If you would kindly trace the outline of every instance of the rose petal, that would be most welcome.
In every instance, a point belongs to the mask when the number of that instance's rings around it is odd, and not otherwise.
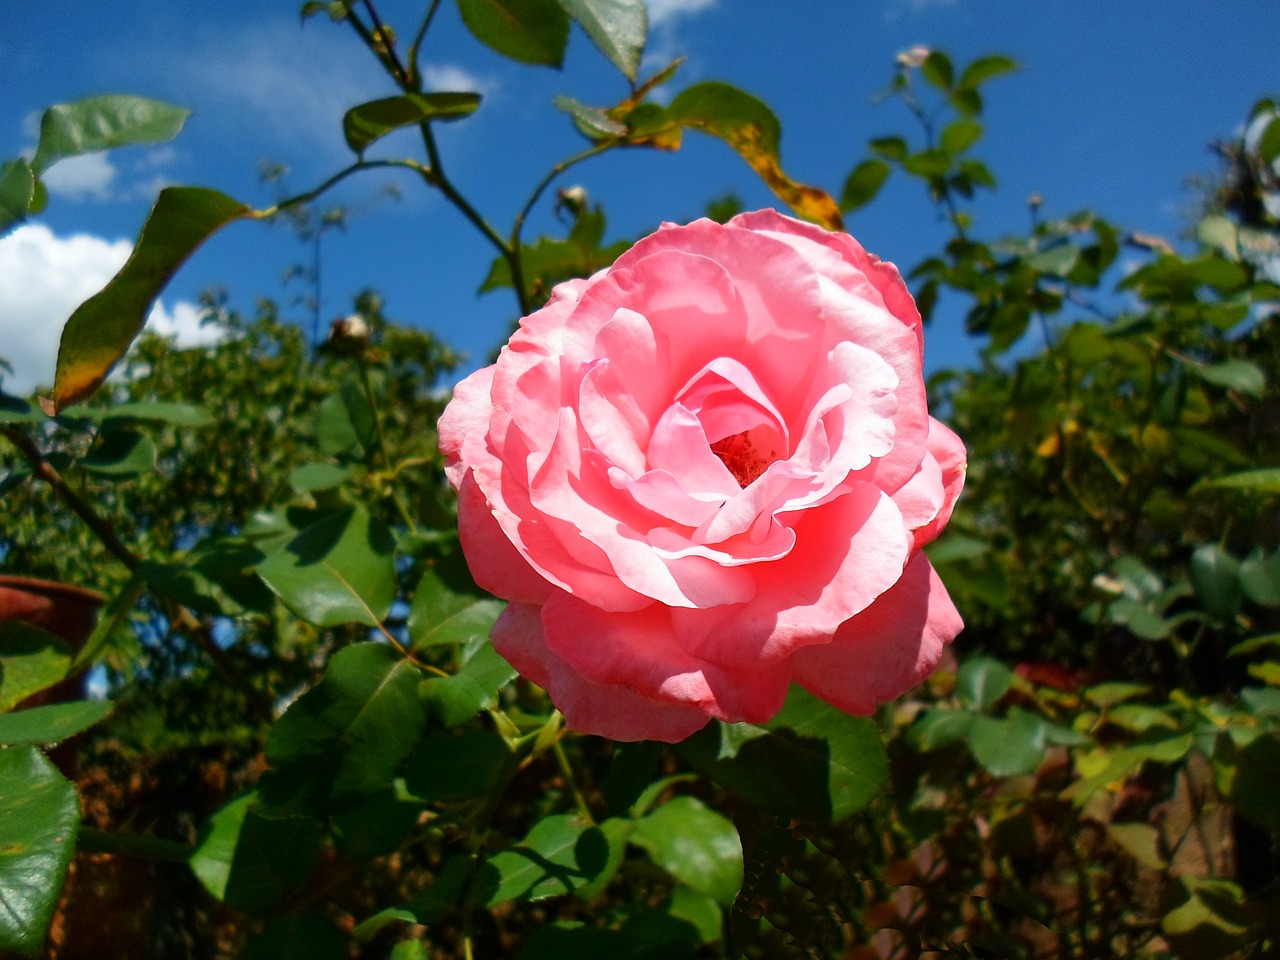
[[[548,648],[585,679],[594,683],[626,686],[652,699],[695,706],[707,714],[729,722],[765,722],[781,708],[791,678],[788,663],[740,665],[739,670],[701,660],[686,653],[675,640],[669,611],[657,605],[630,614],[607,614],[560,591],[554,592],[542,608],[543,635]],[[581,642],[584,635],[593,638],[591,643]]]
[[[544,641],[539,607],[528,604],[511,603],[499,618],[492,632],[494,646],[520,674],[546,689],[570,728],[620,741],[651,739],[678,743],[705,725],[711,718],[699,708],[654,700],[626,687],[593,683],[585,679],[549,650]]]
[[[809,646],[797,651],[793,659],[796,681],[811,692],[844,711],[858,715],[873,714],[878,704],[893,698],[922,681],[936,666],[944,647],[961,631],[963,624],[942,583],[923,553],[917,553],[906,567],[900,580],[866,609],[843,624],[830,644]]]

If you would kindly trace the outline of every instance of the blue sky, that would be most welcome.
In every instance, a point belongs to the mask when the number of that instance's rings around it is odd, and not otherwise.
[[[895,54],[919,43],[947,51],[957,62],[997,51],[1019,60],[1022,70],[987,87],[986,137],[974,150],[995,172],[1000,188],[974,205],[980,237],[1024,229],[1029,194],[1040,193],[1047,217],[1091,207],[1126,227],[1178,238],[1193,200],[1185,178],[1215,169],[1207,144],[1236,130],[1257,97],[1280,94],[1273,40],[1280,35],[1280,4],[1273,0],[788,0],[655,0],[645,74],[679,56],[688,56],[671,89],[709,78],[731,82],[766,100],[782,120],[782,160],[789,175],[837,193],[871,137],[915,130],[900,104],[872,102],[891,76]],[[0,31],[0,158],[32,147],[35,121],[44,106],[98,93],[136,93],[184,104],[195,111],[181,137],[159,148],[123,150],[52,169],[47,214],[0,242],[0,352],[18,368],[9,390],[51,380],[56,335],[77,299],[92,293],[122,262],[159,186],[174,183],[211,186],[258,207],[274,199],[259,179],[260,160],[287,165],[289,187],[307,189],[350,160],[339,123],[345,108],[396,92],[352,34],[321,16],[300,26],[295,0],[149,3],[106,0],[92,4],[13,4]],[[476,296],[492,251],[445,202],[416,183],[371,172],[331,196],[351,213],[347,230],[325,239],[323,315],[338,317],[365,286],[382,291],[391,317],[431,329],[478,364],[503,337],[516,310],[508,293]],[[434,89],[477,89],[486,99],[475,116],[440,129],[444,166],[463,191],[502,233],[545,170],[584,144],[550,100],[560,92],[602,106],[624,97],[627,84],[579,32],[573,37],[563,71],[517,65],[482,47],[461,28],[454,3],[445,2],[424,54]],[[700,215],[707,200],[732,190],[751,208],[777,204],[744,163],[719,141],[690,134],[679,154],[631,151],[580,165],[559,184],[581,184],[609,215],[609,238],[640,235],[664,220],[684,221]],[[306,249],[283,228],[236,223],[199,251],[164,294],[160,329],[189,329],[192,302],[206,286],[226,288],[233,306],[248,311],[260,295],[288,303],[302,288],[281,282],[286,267],[307,257]],[[906,268],[933,251],[944,235],[918,184],[893,179],[879,201],[849,218],[848,229],[868,248]],[[929,368],[971,362],[975,347],[945,310],[926,337]],[[381,0],[381,15],[408,34],[425,3]],[[558,231],[547,197],[525,235]],[[388,138],[383,153],[415,155],[412,138]]]

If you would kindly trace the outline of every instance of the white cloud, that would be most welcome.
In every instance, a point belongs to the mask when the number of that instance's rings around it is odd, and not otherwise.
[[[429,90],[447,92],[475,92],[485,96],[493,95],[498,86],[494,79],[479,76],[459,66],[451,64],[432,64],[424,66],[423,73],[424,84]]]
[[[42,223],[26,224],[0,239],[0,354],[13,366],[13,375],[5,374],[3,384],[6,392],[23,394],[52,382],[62,327],[77,306],[102,288],[126,261],[132,249],[129,240],[110,240],[82,233],[60,238]],[[187,302],[177,302],[171,311],[157,302],[147,322],[159,334],[175,337],[179,346],[197,346],[215,342],[222,332],[218,327],[200,326],[198,308]]]
[[[117,170],[104,151],[70,157],[56,162],[41,177],[50,193],[76,200],[90,198],[104,200],[110,198],[112,185],[116,178]]]
[[[715,4],[717,0],[649,0],[648,5],[649,19],[651,27],[655,27],[681,16],[694,14],[711,7]]]

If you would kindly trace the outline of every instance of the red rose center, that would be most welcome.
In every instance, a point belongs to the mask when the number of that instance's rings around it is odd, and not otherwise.
[[[758,445],[756,440],[767,441],[777,436],[770,430],[757,428],[728,436],[711,444],[710,448],[725,465],[741,487],[745,488],[762,474],[770,464],[779,458],[780,453],[769,444],[765,446]]]

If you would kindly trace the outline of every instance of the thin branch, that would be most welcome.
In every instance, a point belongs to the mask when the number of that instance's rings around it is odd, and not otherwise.
[[[419,61],[420,49],[442,0],[432,0],[431,4],[409,49],[408,55],[410,78],[416,90],[422,87],[422,79],[419,67]]]

